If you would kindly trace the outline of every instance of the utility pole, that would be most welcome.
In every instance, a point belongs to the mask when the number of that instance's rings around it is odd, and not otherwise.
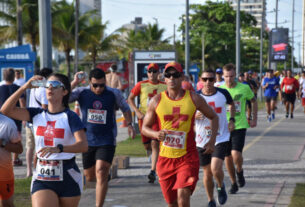
[[[305,53],[304,49],[305,41],[305,0],[303,0],[302,18],[302,42],[301,46],[302,56],[301,62],[303,68],[304,67],[305,59]]]
[[[202,33],[202,71],[204,71],[205,67],[205,46],[204,37],[204,33]]]
[[[22,13],[21,0],[16,0],[17,6],[17,31],[18,29],[17,34],[18,44],[19,46],[23,44],[23,39],[22,24]]]
[[[237,78],[240,73],[240,61],[241,63],[240,58],[240,0],[237,0],[238,4],[237,5],[236,23],[236,76]]]
[[[278,0],[276,0],[276,8],[275,23],[275,27],[277,30],[278,26]],[[275,67],[275,72],[277,69],[277,63],[276,61],[274,65]]]
[[[176,26],[174,23],[173,28],[173,42],[174,48],[176,44],[175,45],[176,41],[175,39],[176,37]]]
[[[79,0],[76,0],[75,3],[75,49],[74,66],[74,74],[78,72],[78,49],[79,45],[78,43],[79,37],[78,39],[79,35],[78,37],[79,29]]]
[[[292,38],[291,53],[291,69],[293,72],[294,68],[294,18],[295,8],[294,10],[295,4],[295,0],[293,0],[292,11]]]
[[[264,25],[265,9],[265,0],[263,0],[262,3],[262,15],[261,22],[260,39],[260,80],[262,79],[263,63],[263,39]],[[263,96],[263,90],[260,90],[260,99],[262,102]]]
[[[39,24],[40,54],[40,67],[42,68],[46,67],[52,69],[52,35],[51,24],[52,26],[51,19],[51,13],[50,0],[38,0],[39,12]]]
[[[189,74],[189,64],[190,56],[189,52],[190,54],[189,37],[189,0],[186,0],[186,14],[185,35],[185,74]]]

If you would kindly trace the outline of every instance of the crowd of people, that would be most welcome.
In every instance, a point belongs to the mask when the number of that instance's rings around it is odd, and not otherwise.
[[[0,191],[0,204],[5,207],[13,207],[14,181],[13,166],[23,165],[18,156],[23,151],[21,131],[23,122],[26,132],[26,153],[27,177],[32,177],[31,194],[32,206],[78,206],[83,187],[82,175],[75,161],[75,153],[82,153],[83,174],[87,182],[96,182],[96,206],[103,206],[107,193],[110,170],[115,153],[117,136],[116,111],[120,109],[127,123],[128,134],[131,138],[135,138],[134,118],[138,123],[143,145],[151,161],[151,168],[147,176],[148,182],[153,184],[158,179],[167,206],[190,206],[190,199],[198,181],[200,166],[203,170],[203,182],[208,198],[207,207],[216,207],[216,200],[221,206],[227,202],[228,194],[235,194],[246,185],[243,164],[243,150],[245,143],[247,128],[257,126],[257,92],[260,87],[264,91],[267,119],[270,123],[275,117],[278,95],[286,110],[286,118],[293,118],[294,107],[296,98],[301,99],[305,111],[305,70],[299,80],[292,76],[292,70],[285,71],[280,75],[268,70],[261,81],[253,77],[253,71],[240,74],[236,80],[236,67],[232,64],[226,64],[222,68],[202,70],[196,92],[189,79],[185,76],[181,65],[175,61],[165,65],[163,72],[157,63],[150,63],[146,68],[148,78],[135,84],[126,100],[121,92],[122,86],[116,72],[116,65],[111,66],[111,70],[107,75],[103,70],[95,68],[89,72],[89,86],[79,86],[86,77],[83,72],[76,73],[71,83],[66,75],[54,73],[48,68],[43,68],[27,81],[22,78],[18,70],[6,69],[3,74],[4,80],[0,86]],[[81,118],[69,108],[69,104],[76,101],[80,104]],[[232,185],[227,191],[224,182],[224,163]],[[217,195],[214,199],[214,179],[216,184]],[[36,82],[41,82],[42,86],[36,86]],[[132,109],[135,113],[135,118],[132,117]]]

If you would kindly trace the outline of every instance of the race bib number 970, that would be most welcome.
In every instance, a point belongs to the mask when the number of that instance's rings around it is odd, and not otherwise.
[[[36,168],[37,176],[37,180],[48,181],[62,181],[63,179],[63,164],[62,160],[39,160],[38,159]]]
[[[88,109],[87,118],[87,122],[91,123],[100,124],[106,124],[107,111],[105,110]]]
[[[177,131],[167,131],[167,132],[164,142],[163,140],[163,145],[169,147],[179,149],[184,149],[185,144],[186,136],[185,132]]]

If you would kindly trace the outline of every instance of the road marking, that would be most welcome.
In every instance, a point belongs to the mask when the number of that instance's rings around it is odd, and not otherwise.
[[[264,135],[270,131],[270,130],[276,126],[282,121],[285,119],[284,117],[282,118],[272,125],[268,127],[268,128],[264,130],[262,134],[253,139],[250,143],[245,146],[243,152],[244,152],[257,142],[262,139]]]
[[[271,195],[270,194],[264,206],[265,207],[274,207],[282,191],[282,189],[283,189],[286,182],[287,181],[281,181],[277,183],[273,189]]]
[[[276,126],[282,121],[286,118],[284,117],[282,117],[282,118],[272,125],[270,126],[266,129],[265,129],[263,133],[255,138],[248,144],[244,147],[243,152],[244,152],[257,142],[262,139],[264,135],[270,131],[270,130]],[[296,111],[300,106],[299,104],[295,109],[294,111]]]

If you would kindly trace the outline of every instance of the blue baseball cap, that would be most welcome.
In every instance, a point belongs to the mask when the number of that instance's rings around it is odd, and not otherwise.
[[[223,73],[222,68],[217,68],[216,71],[216,73]]]

